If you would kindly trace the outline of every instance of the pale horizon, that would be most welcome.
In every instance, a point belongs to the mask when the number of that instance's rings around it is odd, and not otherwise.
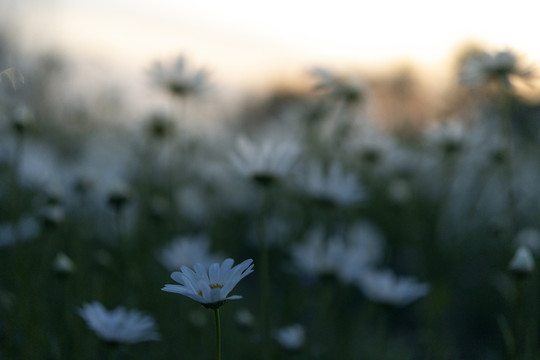
[[[540,59],[540,49],[534,36],[535,10],[540,8],[534,1],[516,0],[511,8],[483,0],[473,2],[461,0],[443,4],[422,0],[404,2],[389,0],[360,5],[343,0],[328,2],[287,1],[253,2],[238,0],[225,2],[211,1],[153,1],[57,0],[44,4],[36,0],[27,0],[11,5],[19,17],[18,28],[21,46],[30,51],[51,49],[72,59],[107,69],[122,78],[144,79],[144,71],[156,60],[167,61],[183,53],[194,66],[208,69],[216,83],[225,87],[250,88],[277,80],[295,79],[305,74],[309,67],[321,65],[340,71],[349,68],[379,69],[398,64],[411,64],[434,76],[441,76],[448,71],[452,57],[462,45],[473,42],[500,49],[510,47],[534,64]]]

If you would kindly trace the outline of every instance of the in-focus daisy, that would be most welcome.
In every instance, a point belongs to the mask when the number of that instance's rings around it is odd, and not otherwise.
[[[318,202],[329,205],[345,206],[353,204],[364,199],[365,193],[363,188],[358,181],[354,174],[345,172],[340,164],[336,162],[331,163],[326,172],[321,162],[311,162],[308,166],[305,172],[298,177],[298,187],[308,195]]]
[[[108,312],[101,303],[97,302],[84,304],[78,311],[79,315],[85,320],[89,328],[95,332],[98,337],[108,343],[123,344],[132,344],[147,341],[160,339],[154,319],[150,316],[135,310],[128,310],[121,306]]]
[[[380,271],[373,271],[364,271],[358,282],[361,289],[366,297],[373,301],[398,307],[405,306],[428,294],[429,290],[429,284],[421,283],[411,277],[396,277],[390,270]]]
[[[279,142],[267,140],[257,144],[243,137],[237,139],[236,147],[236,151],[230,155],[230,160],[239,173],[262,185],[268,185],[284,177],[291,169],[297,160],[300,150],[296,144],[289,142]]]
[[[200,263],[195,264],[194,271],[186,266],[182,266],[180,272],[173,272],[170,277],[180,285],[167,284],[161,289],[164,291],[181,294],[190,298],[200,303],[207,308],[216,309],[223,305],[228,300],[233,300],[243,298],[237,295],[227,296],[230,292],[238,283],[243,278],[253,272],[253,259],[248,259],[233,267],[234,260],[229,258],[224,260],[221,264],[217,263],[212,264],[208,269]]]
[[[281,328],[276,332],[275,337],[276,341],[286,350],[291,351],[296,351],[303,347],[305,343],[305,330],[303,326],[299,324],[295,324]]]
[[[175,237],[171,242],[163,247],[158,256],[158,260],[169,270],[179,269],[182,266],[193,267],[198,262],[204,266],[208,266],[213,263],[221,260],[220,256],[211,254],[209,253],[210,245],[210,238],[205,234],[200,234],[196,235]]]
[[[162,87],[172,95],[182,97],[190,95],[196,95],[202,91],[207,81],[208,76],[206,71],[201,69],[194,71],[187,68],[185,59],[183,56],[179,56],[172,64],[165,65],[160,62],[155,62],[150,70],[150,74],[158,86]]]

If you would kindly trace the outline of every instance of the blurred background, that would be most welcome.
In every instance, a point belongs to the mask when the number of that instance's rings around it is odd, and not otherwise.
[[[367,3],[354,3],[342,1],[310,3],[306,1],[259,3],[238,0],[225,3],[214,1],[133,1],[5,0],[2,5],[2,23],[6,33],[11,34],[17,47],[29,54],[55,53],[83,68],[78,75],[82,77],[91,67],[94,81],[101,83],[107,80],[119,79],[121,83],[130,81],[128,87],[140,87],[145,83],[144,71],[152,61],[185,53],[198,64],[211,70],[215,82],[224,88],[259,89],[283,81],[297,81],[305,76],[305,69],[316,65],[334,67],[344,70],[382,71],[397,66],[409,65],[419,69],[422,76],[432,80],[430,85],[437,85],[451,76],[455,57],[464,46],[471,43],[500,48],[509,46],[527,55],[535,63],[540,57],[534,29],[536,4],[530,0],[519,0],[510,7],[506,4],[483,1],[468,2],[464,0],[442,5],[419,0],[404,3],[390,0]]]
[[[209,264],[231,256],[237,263],[252,257],[256,270],[232,291],[244,299],[223,305],[223,359],[481,359],[540,360],[539,290],[535,264],[540,254],[540,94],[537,68],[540,58],[536,27],[539,5],[532,1],[497,2],[457,0],[448,4],[423,1],[252,1],[2,0],[0,12],[0,359],[170,359],[174,357],[213,357],[214,331],[212,313],[189,299],[159,290],[182,265]],[[144,312],[150,320],[141,325],[133,316],[118,307]]]

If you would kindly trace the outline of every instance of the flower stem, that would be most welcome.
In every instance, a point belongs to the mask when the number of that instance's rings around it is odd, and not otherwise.
[[[506,179],[508,188],[508,212],[510,223],[510,232],[512,235],[515,231],[517,226],[516,219],[516,203],[513,179],[513,143],[512,132],[511,95],[510,90],[506,88],[503,83],[500,90],[499,99],[499,109],[501,125],[501,131],[505,139],[504,149],[506,157],[505,162]]]
[[[220,321],[219,308],[215,308],[217,309],[214,309],[215,320],[216,330],[216,358],[217,360],[221,360],[221,326]]]
[[[260,310],[262,318],[263,338],[264,359],[268,360],[272,358],[271,352],[270,333],[270,313],[267,301],[269,297],[270,293],[269,259],[268,246],[266,236],[266,229],[265,218],[268,199],[268,189],[263,190],[261,206],[259,215],[258,228],[260,265],[261,283],[261,297]]]

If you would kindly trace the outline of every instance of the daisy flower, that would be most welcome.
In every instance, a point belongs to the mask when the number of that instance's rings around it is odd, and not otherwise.
[[[344,206],[351,205],[365,198],[365,191],[354,174],[345,172],[340,164],[336,162],[331,163],[326,172],[320,162],[311,162],[306,169],[307,171],[299,177],[298,187],[308,195],[319,203],[337,206]]]
[[[128,310],[121,306],[108,312],[101,303],[97,302],[84,304],[78,311],[79,315],[85,320],[89,328],[94,331],[99,338],[109,343],[122,344],[132,344],[152,340],[159,340],[160,338],[154,319],[150,316],[135,310]]]
[[[199,259],[199,262],[203,264],[203,266],[207,266],[217,261],[221,261],[224,257],[210,253],[210,238],[205,234],[198,234],[196,235],[177,236],[169,243],[162,248],[157,257],[160,262],[169,270],[174,270],[184,266],[192,267],[197,262],[192,259]]]
[[[185,266],[181,266],[181,271],[172,273],[171,278],[181,285],[166,284],[162,289],[163,291],[181,294],[190,298],[198,302],[207,308],[216,309],[223,305],[228,300],[233,300],[243,298],[237,295],[227,296],[230,292],[238,283],[243,278],[253,272],[253,259],[248,259],[233,267],[234,260],[229,258],[224,260],[221,264],[217,263],[212,264],[208,269],[199,263],[196,263],[193,270]]]
[[[236,150],[230,156],[231,163],[241,175],[245,176],[262,185],[268,185],[285,176],[291,169],[297,160],[300,150],[296,144],[288,142],[278,142],[267,140],[260,143],[254,143],[243,137],[237,139]]]
[[[281,328],[276,332],[275,337],[276,341],[280,344],[280,346],[286,350],[292,351],[296,351],[300,349],[305,343],[306,337],[305,330],[303,326],[299,324],[295,324]]]
[[[202,69],[195,71],[188,69],[186,65],[186,61],[183,56],[179,56],[172,64],[167,64],[165,65],[160,62],[155,62],[150,70],[150,75],[158,86],[160,86],[174,96],[182,96],[195,95],[201,92],[204,88],[207,81],[208,75],[206,71]]]
[[[343,100],[348,103],[360,102],[366,97],[367,85],[362,79],[355,77],[356,78],[341,77],[324,68],[317,67],[310,70],[311,74],[318,80],[315,86],[315,90],[320,90],[339,100]]]
[[[509,271],[513,274],[519,277],[524,277],[533,273],[535,266],[534,258],[529,248],[525,246],[520,246],[516,251],[509,265]]]
[[[373,301],[399,307],[405,306],[428,294],[429,290],[429,284],[419,282],[415,279],[411,277],[398,277],[388,270],[379,271],[374,270],[372,271],[364,271],[359,279],[359,285],[366,297]]]
[[[505,50],[491,53],[485,52],[474,54],[466,59],[461,70],[460,77],[461,82],[466,85],[480,85],[492,82],[501,82],[510,89],[511,85],[511,78],[520,78],[524,80],[530,79],[533,74],[531,68],[523,66],[515,53],[510,50]]]

